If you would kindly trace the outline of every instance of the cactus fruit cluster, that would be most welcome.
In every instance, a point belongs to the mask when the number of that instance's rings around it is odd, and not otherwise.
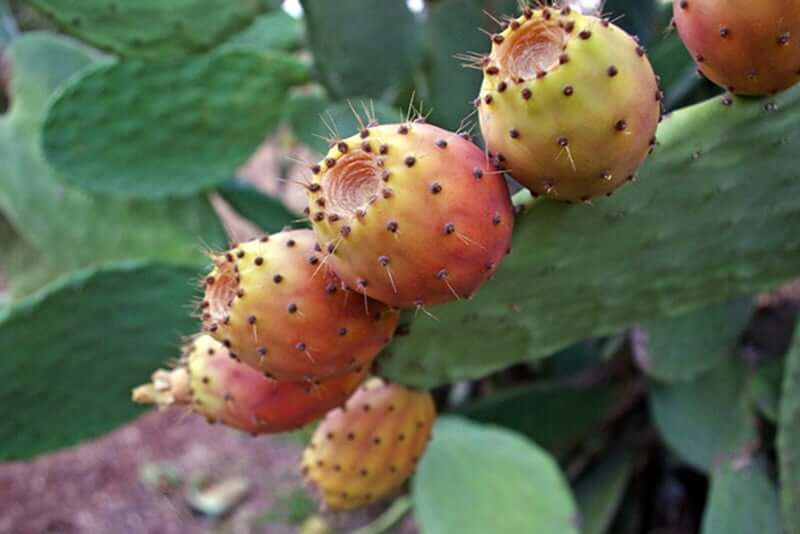
[[[325,416],[303,454],[302,474],[331,510],[348,510],[391,495],[411,476],[431,437],[436,410],[432,396],[368,374],[381,371],[372,363],[393,338],[403,309],[419,310],[471,297],[492,278],[511,249],[515,215],[507,179],[513,177],[536,197],[569,202],[587,202],[629,183],[654,147],[664,99],[656,74],[640,41],[607,19],[585,14],[571,7],[523,3],[521,15],[507,19],[499,33],[492,34],[489,54],[465,57],[481,70],[483,81],[474,103],[486,147],[482,149],[465,132],[451,132],[416,117],[382,125],[370,117],[348,136],[335,135],[323,159],[310,167],[306,183],[308,229],[285,230],[211,253],[212,268],[201,281],[204,294],[198,308],[204,332],[193,339],[176,368],[154,372],[152,382],[134,390],[134,401],[162,406],[183,405],[211,420],[254,434],[294,430]],[[703,72],[736,94],[760,94],[777,91],[800,80],[799,5],[789,2],[722,8],[723,2],[675,0],[675,23]],[[543,275],[569,264],[544,252],[551,264],[529,276]],[[497,306],[485,316],[505,322],[507,309]],[[540,209],[590,210],[548,203]],[[525,195],[520,210],[539,204]],[[613,221],[626,215],[623,208],[606,216]],[[467,313],[461,323],[479,319],[477,313]],[[626,194],[602,202],[625,202]],[[522,306],[516,303],[507,307],[517,314]],[[391,376],[391,361],[382,370]]]
[[[388,495],[401,486],[410,475],[421,457],[431,436],[431,430],[436,411],[432,397],[429,392],[415,392],[396,384],[388,384],[379,378],[372,378],[356,391],[343,407],[331,411],[320,424],[303,454],[302,473],[309,483],[317,489],[326,505],[333,510],[345,510],[365,505]]]
[[[313,178],[309,187],[309,213],[315,231],[328,254],[327,262],[350,288],[395,307],[422,307],[469,297],[493,274],[510,248],[513,213],[508,189],[503,176],[492,167],[482,150],[465,137],[419,121],[409,121],[401,124],[367,125],[352,137],[336,142],[324,159],[313,168]]]
[[[367,376],[368,368],[318,383],[277,381],[266,377],[261,373],[235,360],[223,345],[207,335],[199,335],[188,343],[181,361],[171,370],[158,370],[153,374],[151,383],[136,388],[133,393],[134,402],[156,404],[161,407],[184,405],[213,423],[218,422],[252,434],[277,433],[298,429],[322,416],[330,410],[342,404]]]
[[[653,70],[643,48],[635,39],[607,20],[583,14],[567,6],[561,9],[543,7],[539,9],[527,8],[501,32],[493,35],[491,54],[476,59],[484,74],[483,83],[475,104],[478,108],[481,128],[489,152],[498,166],[507,170],[535,194],[558,200],[585,201],[603,194],[609,194],[625,183],[634,179],[636,171],[656,142],[655,135],[661,112],[661,93]]]
[[[713,82],[735,94],[759,96],[773,94],[800,82],[800,2],[793,0],[761,1],[741,0],[673,0],[674,23],[683,41],[693,57],[701,73]]]
[[[203,281],[205,297],[200,306],[205,330],[230,350],[232,356],[275,379],[298,381],[303,380],[316,381],[362,370],[368,367],[380,350],[391,340],[400,315],[385,305],[348,290],[331,270],[324,268],[325,253],[310,230],[293,230],[235,245],[225,252],[213,255],[214,268]]]

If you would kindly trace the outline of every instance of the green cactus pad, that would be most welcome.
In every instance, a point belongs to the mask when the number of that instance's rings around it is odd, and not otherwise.
[[[211,49],[231,35],[247,27],[263,9],[261,0],[233,0],[222,2],[211,0],[138,0],[134,1],[114,0],[32,0],[32,4],[63,30],[98,47],[128,57],[159,59],[188,55]]]
[[[520,361],[541,358],[580,339],[607,334],[633,323],[677,314],[759,290],[774,287],[800,273],[800,233],[790,230],[800,226],[800,184],[794,163],[800,148],[800,87],[766,100],[734,99],[729,106],[720,97],[674,113],[659,127],[659,147],[640,172],[640,180],[588,205],[532,200],[526,192],[517,195],[515,201],[526,210],[517,218],[512,255],[506,258],[495,279],[484,286],[473,300],[430,309],[436,320],[420,312],[410,329],[412,335],[399,338],[381,362],[381,370],[394,381],[425,387],[483,375]]]
[[[222,246],[225,241],[224,232],[214,211],[204,196],[168,201],[128,201],[103,195],[90,194],[62,185],[42,154],[40,129],[46,99],[70,75],[89,64],[95,57],[90,51],[66,38],[44,33],[28,33],[14,41],[7,54],[14,71],[11,90],[13,101],[11,112],[0,119],[0,177],[0,209],[30,244],[40,250],[65,271],[109,260],[136,257],[151,257],[174,261],[203,261],[201,242],[213,246]]]
[[[751,450],[757,443],[755,422],[747,394],[747,381],[746,370],[741,363],[729,359],[693,381],[670,384],[651,383],[649,405],[656,426],[667,445],[683,459],[698,470],[709,471],[719,462],[730,460]]]
[[[277,52],[260,52],[244,48],[232,48],[185,63],[149,63],[132,60],[100,65],[71,80],[52,101],[44,124],[43,143],[47,158],[67,183],[90,191],[145,198],[189,195],[225,181],[252,153],[279,122],[289,86],[305,81],[307,68],[287,55]]]
[[[415,517],[422,531],[428,534],[452,533],[471,534],[526,532],[568,534],[578,534],[576,505],[565,478],[554,459],[546,452],[519,434],[499,427],[478,424],[453,416],[443,416],[438,419],[433,431],[433,438],[419,465],[412,486]]]
[[[451,130],[459,128],[464,117],[468,116],[472,110],[472,101],[475,97],[475,87],[479,87],[481,80],[481,71],[462,67],[462,61],[453,58],[467,51],[482,52],[486,47],[486,36],[475,30],[488,22],[486,16],[482,12],[482,3],[474,0],[445,0],[432,4],[425,25],[425,44],[429,59],[426,66],[428,81],[431,91],[431,121]]]
[[[785,361],[782,359],[774,359],[760,366],[756,369],[749,386],[749,396],[752,403],[759,413],[765,418],[773,423],[777,423],[779,418],[781,395],[784,378],[784,367]]]
[[[576,483],[574,487],[575,495],[581,515],[581,534],[605,534],[609,531],[617,511],[623,501],[634,467],[634,460],[632,450],[619,447],[612,450],[602,462],[589,469]]]
[[[711,479],[711,486],[702,521],[702,534],[783,534],[782,522],[777,489],[769,474],[769,470],[763,458],[741,458],[730,462],[724,462],[715,467]]]
[[[4,422],[0,429],[0,460],[23,459],[47,451],[68,446],[105,433],[143,411],[129,399],[131,388],[149,377],[150,373],[165,361],[179,354],[180,334],[189,335],[198,326],[180,303],[188,304],[194,294],[190,280],[200,274],[191,269],[153,264],[126,263],[98,271],[88,270],[72,274],[15,305],[0,317],[0,345],[4,347],[4,356],[0,361],[0,413]]]
[[[332,102],[320,89],[293,95],[290,99],[287,109],[287,120],[296,139],[321,155],[330,150],[325,138],[332,137],[347,138],[360,128],[359,119],[366,125],[369,121],[368,114],[381,123],[388,123],[400,121],[402,115],[399,111],[382,102],[360,97],[352,97],[340,102]],[[360,116],[357,120],[355,113]]]
[[[777,439],[778,456],[780,461],[781,500],[787,534],[800,534],[800,469],[800,322],[795,329],[793,345],[787,357],[782,396],[780,403],[779,416],[779,427]]]
[[[680,316],[646,322],[633,331],[634,353],[641,369],[654,379],[667,382],[688,381],[713,368],[733,352],[737,346],[744,329],[753,314],[753,303],[751,298],[745,297],[729,302],[724,302],[701,308]]]
[[[237,213],[256,225],[264,231],[269,233],[278,232],[298,219],[298,215],[291,212],[278,200],[263,193],[247,183],[235,180],[230,180],[217,191],[220,195]]]
[[[621,389],[612,384],[600,384],[589,387],[580,387],[549,382],[539,382],[495,394],[457,408],[457,413],[479,422],[493,423],[522,433],[553,454],[560,457],[597,431],[608,414],[620,400]]]
[[[382,2],[379,9],[372,0],[301,0],[310,46],[315,58],[315,66],[320,80],[335,98],[343,98],[353,95],[379,97],[392,88],[409,80],[421,56],[420,51],[420,28],[414,16],[403,1]]]
[[[302,44],[303,32],[303,26],[301,21],[293,17],[284,11],[280,10],[257,17],[251,25],[241,32],[225,42],[224,47],[245,47],[257,50],[294,50]]]
[[[0,267],[0,271],[7,279],[11,298],[15,299],[25,295],[37,289],[55,278],[63,272],[63,268],[56,262],[46,257],[22,237],[11,224],[0,215]]]

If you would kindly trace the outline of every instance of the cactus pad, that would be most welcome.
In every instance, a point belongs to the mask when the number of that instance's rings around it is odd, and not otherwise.
[[[68,184],[92,191],[139,197],[185,196],[223,182],[248,158],[280,120],[284,100],[290,86],[305,80],[306,68],[288,55],[278,52],[259,52],[245,48],[233,48],[183,63],[123,61],[98,66],[71,80],[52,101],[44,126],[43,145],[48,159]]]
[[[212,48],[234,33],[246,27],[262,11],[261,0],[233,0],[222,2],[211,0],[137,0],[132,2],[123,0],[32,0],[32,4],[65,31],[97,46],[124,56],[157,59],[180,56],[201,52]]]
[[[87,270],[71,274],[12,306],[6,313],[0,313],[0,343],[5,349],[0,364],[0,404],[4,424],[0,426],[0,460],[27,458],[46,451],[72,445],[108,432],[142,412],[128,400],[130,389],[160,363],[173,355],[177,336],[190,334],[197,325],[180,306],[163,304],[190,301],[194,292],[186,280],[198,275],[194,269],[143,263],[121,263],[99,270]]]
[[[309,44],[315,60],[315,68],[321,81],[335,98],[342,98],[358,95],[377,98],[410,79],[416,66],[421,58],[419,25],[404,1],[383,2],[378,9],[375,4],[361,0],[301,0]]]
[[[779,428],[777,438],[777,446],[779,459],[780,479],[783,489],[781,496],[781,502],[786,522],[786,534],[800,534],[800,494],[797,490],[800,486],[800,321],[795,328],[792,345],[787,356],[779,412]]]
[[[515,222],[514,250],[493,279],[472,300],[433,309],[438,322],[420,314],[409,329],[412,335],[399,338],[381,363],[381,372],[401,383],[424,386],[477,377],[525,359],[541,358],[580,339],[607,334],[632,323],[680,313],[754,291],[775,287],[800,274],[800,234],[789,230],[800,226],[800,181],[792,163],[800,149],[800,88],[795,88],[764,101],[722,97],[674,113],[661,124],[659,132],[660,145],[641,171],[641,181],[589,206],[560,204],[544,200],[532,201],[525,192],[515,198],[524,209]]]
[[[30,33],[16,39],[6,53],[15,72],[11,86],[13,105],[8,114],[0,118],[0,160],[5,163],[0,169],[0,208],[26,241],[45,254],[64,271],[109,260],[136,257],[162,258],[171,261],[199,261],[202,257],[199,244],[221,245],[224,241],[223,229],[205,196],[159,202],[149,201],[128,201],[103,195],[95,195],[63,186],[42,156],[40,128],[45,102],[54,90],[72,74],[97,59],[96,55],[67,38],[43,33]]]

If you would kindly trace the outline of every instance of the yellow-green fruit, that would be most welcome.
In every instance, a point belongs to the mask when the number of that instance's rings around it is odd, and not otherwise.
[[[492,52],[481,63],[484,74],[480,95],[476,100],[483,136],[494,159],[534,193],[561,200],[578,201],[610,193],[633,177],[654,143],[661,110],[661,96],[656,77],[644,50],[635,39],[610,22],[566,8],[527,9],[502,32],[492,36]]]
[[[416,392],[395,384],[388,384],[374,377],[356,391],[347,402],[344,408],[337,408],[328,414],[317,429],[303,455],[303,475],[319,492],[324,503],[333,510],[346,510],[365,505],[388,495],[408,479],[426,448],[435,416],[435,405],[429,392]]]

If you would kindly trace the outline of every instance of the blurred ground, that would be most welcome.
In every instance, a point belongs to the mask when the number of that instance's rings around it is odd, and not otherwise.
[[[191,533],[248,534],[253,533],[278,534],[299,532],[301,522],[316,509],[307,497],[297,467],[302,449],[301,442],[291,437],[253,437],[219,426],[208,425],[204,419],[176,410],[149,413],[133,423],[103,438],[76,448],[44,456],[29,463],[23,462],[0,465],[0,534],[186,534]],[[250,488],[244,500],[220,520],[193,513],[185,498],[186,489],[192,482],[206,477],[219,480],[240,477],[249,483]],[[346,533],[368,522],[383,510],[379,505],[366,511],[346,514],[326,514],[323,519],[337,532]],[[409,519],[395,533],[410,534],[416,531]],[[159,469],[163,475],[160,484],[146,484]]]

